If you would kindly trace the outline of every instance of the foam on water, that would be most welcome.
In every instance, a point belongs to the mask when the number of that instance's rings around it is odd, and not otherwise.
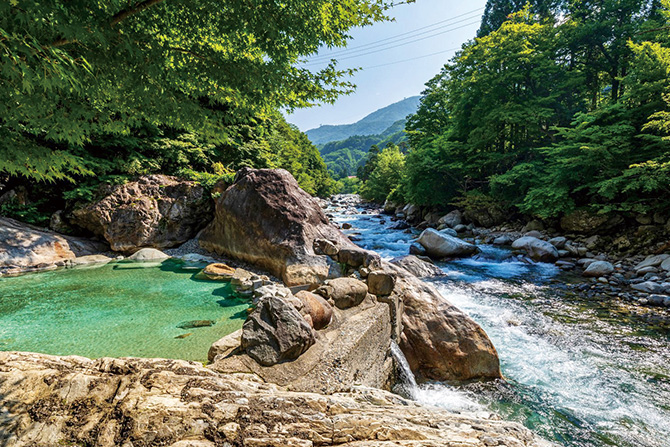
[[[594,302],[578,296],[559,295],[545,284],[560,273],[554,265],[526,263],[504,248],[480,245],[481,253],[474,257],[440,264],[447,277],[433,280],[443,296],[473,318],[485,329],[499,352],[503,373],[508,380],[491,384],[473,384],[457,388],[435,383],[417,385],[412,392],[412,397],[419,402],[458,411],[477,411],[484,406],[506,418],[519,421],[546,437],[566,446],[585,446],[658,447],[670,445],[666,436],[670,433],[670,335],[667,331],[650,329],[646,321],[632,318],[611,302]],[[347,233],[356,234],[358,245],[377,251],[386,258],[406,255],[415,233],[393,229],[388,217],[381,219],[367,214],[339,215],[335,220],[349,223],[354,227]]]

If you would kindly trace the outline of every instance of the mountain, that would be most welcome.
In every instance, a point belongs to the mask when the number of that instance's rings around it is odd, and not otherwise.
[[[381,134],[398,121],[403,120],[409,115],[415,113],[419,104],[420,96],[414,96],[395,103],[380,109],[368,115],[356,123],[343,125],[324,125],[314,129],[309,130],[305,132],[311,141],[316,145],[322,145],[329,142],[336,141],[341,141],[356,135],[360,136],[377,135]]]
[[[366,157],[371,146],[376,145],[380,148],[384,147],[389,143],[400,144],[406,141],[406,135],[404,131],[406,120],[402,119],[397,121],[380,134],[376,135],[355,135],[340,141],[335,141],[329,142],[321,146],[320,152],[327,166],[333,177],[337,179],[356,174],[358,167],[365,163]]]

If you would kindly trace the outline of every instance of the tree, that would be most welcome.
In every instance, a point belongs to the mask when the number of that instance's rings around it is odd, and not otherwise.
[[[379,153],[377,157],[369,177],[362,187],[360,193],[365,199],[372,200],[376,202],[382,203],[401,185],[405,162],[405,158],[397,146],[390,144]]]
[[[279,107],[291,108],[308,106],[317,102],[331,102],[342,93],[350,91],[352,85],[341,78],[349,72],[338,70],[334,63],[314,73],[297,64],[305,56],[315,53],[320,46],[344,46],[350,28],[385,19],[384,10],[390,6],[383,0],[287,0],[282,2],[229,0],[134,0],[91,1],[87,0],[11,0],[0,4],[0,171],[44,181],[92,173],[77,150],[105,135],[128,135],[142,126],[164,126],[226,140],[225,126],[263,115]]]

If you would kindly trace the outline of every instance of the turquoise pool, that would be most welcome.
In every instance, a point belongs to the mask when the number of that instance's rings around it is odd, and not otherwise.
[[[249,301],[234,297],[229,284],[197,279],[193,270],[182,270],[182,264],[168,260],[162,264],[150,266],[140,263],[114,263],[101,266],[79,268],[13,277],[0,278],[0,350],[18,350],[60,355],[78,355],[94,358],[105,356],[120,357],[125,356],[173,358],[200,361],[205,361],[210,343],[242,327],[249,305]],[[212,320],[212,326],[185,328],[195,321]]]

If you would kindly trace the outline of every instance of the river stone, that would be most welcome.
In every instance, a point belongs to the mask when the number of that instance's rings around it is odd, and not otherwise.
[[[610,263],[606,261],[595,261],[591,262],[583,273],[583,276],[588,277],[598,277],[607,276],[614,272],[614,266]]]
[[[517,249],[521,249],[525,251],[532,260],[539,262],[555,262],[559,257],[557,249],[550,243],[534,237],[525,236],[513,242],[512,248]]]
[[[225,264],[221,263],[215,263],[207,265],[203,270],[203,274],[209,279],[218,280],[231,280],[235,274],[236,269]]]
[[[179,245],[193,238],[212,218],[212,205],[210,196],[202,186],[195,182],[162,175],[147,175],[127,184],[100,187],[100,192],[104,197],[100,200],[76,209],[72,213],[72,223],[106,239],[114,251],[132,252],[142,247],[167,248]]]
[[[297,309],[282,299],[274,296],[266,296],[259,301],[256,308],[248,317],[243,326],[241,341],[241,346],[249,356],[264,366],[270,366],[283,361],[296,359],[314,343],[315,339],[312,329]]]
[[[332,242],[324,239],[316,239],[314,242],[314,248],[313,246],[314,252],[318,255],[327,255],[332,257],[337,255],[339,251],[338,247]]]
[[[670,272],[670,258],[667,258],[661,263],[660,268],[667,272]]]
[[[0,218],[0,269],[9,268],[27,268],[42,265],[61,265],[68,261],[75,259],[75,254],[71,249],[67,239],[49,231],[39,229],[9,218]]]
[[[395,277],[388,273],[380,271],[373,271],[368,274],[367,278],[367,282],[368,288],[370,293],[379,296],[385,296],[390,295],[393,291],[395,284]]]
[[[435,258],[458,257],[465,256],[469,256],[477,252],[477,246],[465,242],[458,238],[441,233],[433,229],[427,229],[422,232],[417,241],[420,244],[426,249],[428,255]]]
[[[160,261],[165,260],[171,257],[159,250],[151,248],[144,248],[139,250],[127,258],[127,259],[135,261]]]
[[[339,250],[337,257],[338,262],[342,263],[354,268],[374,266],[379,264],[380,258],[377,254],[358,247],[346,247]]]
[[[321,330],[330,324],[332,318],[333,312],[332,306],[322,296],[306,291],[301,291],[295,294],[295,296],[302,304],[301,312],[305,317],[309,316],[308,322],[316,330]]]
[[[577,210],[562,217],[560,221],[560,226],[564,231],[569,233],[592,234],[611,229],[623,223],[623,218],[618,215],[597,214],[584,210]]]
[[[81,265],[102,264],[106,264],[112,261],[112,258],[108,257],[104,255],[87,255],[81,256],[76,258],[72,261],[74,265]]]
[[[395,265],[400,267],[406,270],[415,276],[421,278],[428,277],[441,276],[446,275],[440,268],[433,264],[425,261],[413,255],[408,255],[392,259],[390,262]]]
[[[507,235],[502,235],[497,237],[493,240],[493,244],[496,245],[509,245],[513,242],[512,241],[511,237]]]
[[[453,210],[439,219],[437,224],[442,224],[446,225],[451,228],[453,228],[458,225],[462,224],[462,213],[458,210]]]
[[[656,267],[661,266],[664,261],[670,259],[670,255],[666,254],[660,254],[662,255],[649,256],[641,262],[636,265],[633,270],[637,271],[647,267]]]
[[[340,309],[345,309],[357,306],[362,303],[368,293],[368,286],[363,282],[354,278],[343,277],[329,280],[322,286],[316,289],[315,293],[320,295],[328,300],[332,300],[336,307]]]
[[[558,249],[559,250],[563,249],[566,246],[567,240],[565,237],[558,236],[548,240],[548,242]]]
[[[298,183],[288,171],[282,170],[242,168],[237,174],[234,183],[223,192],[216,202],[216,209],[214,221],[199,235],[199,243],[204,249],[245,261],[264,269],[281,278],[287,286],[312,285],[321,284],[331,273],[333,266],[327,256],[317,255],[314,251],[314,240],[321,239],[332,241],[339,249],[354,246],[345,236],[331,224],[317,201],[299,187]]]
[[[661,294],[665,293],[665,287],[658,283],[651,281],[647,281],[640,283],[631,285],[631,288],[643,292],[653,294]]]
[[[417,243],[412,243],[410,246],[409,251],[410,255],[422,256],[426,256],[427,252],[425,248],[421,245]]]
[[[524,232],[524,236],[529,237],[533,237],[538,239],[542,239],[544,236],[540,231],[534,230],[530,230],[532,231]]]
[[[537,220],[533,220],[529,222],[522,228],[521,232],[526,233],[532,231],[544,231],[545,228],[543,223],[541,221]]]
[[[445,228],[438,231],[440,232],[440,233],[448,235],[453,237],[457,237],[458,233],[455,229],[451,228]]]

